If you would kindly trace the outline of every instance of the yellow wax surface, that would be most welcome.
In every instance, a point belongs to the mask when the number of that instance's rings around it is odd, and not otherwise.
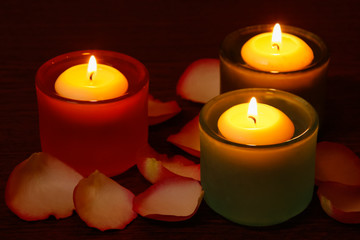
[[[255,118],[257,123],[255,123],[254,119],[248,117],[248,113],[249,103],[242,103],[234,106],[225,111],[220,117],[218,121],[218,129],[223,136],[230,141],[242,144],[259,145],[267,145],[280,143],[291,139],[294,133],[295,128],[291,120],[281,111],[276,108],[266,104],[257,103],[258,114]]]
[[[259,70],[273,72],[286,72],[300,70],[302,69],[311,63],[314,57],[312,49],[301,39],[291,34],[282,33],[281,43],[278,44],[279,48],[273,46],[272,39],[272,32],[257,35],[253,37],[244,44],[241,50],[241,56],[248,65]]]
[[[63,97],[76,100],[93,101],[105,100],[115,98],[123,95],[128,90],[128,81],[122,73],[113,67],[101,64],[97,64],[97,70],[93,75],[91,81],[87,69],[89,64],[80,64],[69,68],[62,73],[55,82],[55,89],[58,94]]]

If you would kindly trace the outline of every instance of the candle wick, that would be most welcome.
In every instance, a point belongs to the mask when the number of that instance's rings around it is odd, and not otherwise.
[[[94,72],[91,72],[89,77],[91,81],[92,79],[93,81],[92,77],[93,79]]]
[[[252,116],[248,116],[248,118],[251,118],[254,122],[255,125],[256,123],[256,118]]]
[[[276,47],[279,52],[280,49],[280,47],[277,43],[273,43],[272,46],[274,49]]]

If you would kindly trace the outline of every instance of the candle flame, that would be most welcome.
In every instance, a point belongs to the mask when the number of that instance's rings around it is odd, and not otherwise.
[[[251,118],[254,122],[256,125],[256,116],[258,115],[257,108],[257,102],[255,97],[252,97],[249,104],[248,111],[248,118]]]
[[[88,74],[91,81],[92,79],[94,74],[96,73],[97,69],[97,65],[96,58],[92,55],[89,60],[88,69]]]
[[[278,51],[280,48],[280,47],[282,39],[282,34],[280,24],[276,23],[273,29],[272,38],[272,47],[276,47]]]

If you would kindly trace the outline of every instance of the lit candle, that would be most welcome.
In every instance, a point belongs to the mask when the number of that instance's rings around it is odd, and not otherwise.
[[[279,24],[276,24],[272,32],[261,33],[253,37],[244,44],[241,50],[241,56],[248,65],[258,70],[274,72],[287,72],[300,70],[306,67],[313,61],[314,57],[312,49],[300,38],[294,35],[286,33],[281,33],[281,29]]]
[[[204,198],[210,208],[231,221],[250,226],[269,226],[283,222],[303,211],[312,199],[314,184],[316,142],[318,124],[317,115],[312,106],[302,99],[292,94],[272,89],[251,89],[247,88],[219,95],[204,105],[199,115],[200,131],[200,141],[201,181],[204,191]],[[257,112],[249,108],[249,100],[254,96],[259,102]],[[279,135],[283,135],[282,139],[275,140]]]
[[[97,64],[94,56],[91,56],[88,64],[80,64],[69,68],[62,73],[57,79],[55,83],[55,89],[57,93],[63,97],[76,100],[89,101],[95,101],[111,99],[121,96],[128,90],[128,81],[122,73],[116,69],[110,66],[102,64]]]
[[[237,89],[252,88],[270,88],[282,90],[293,93],[301,97],[310,102],[321,116],[323,112],[323,107],[325,102],[326,75],[329,62],[329,54],[325,43],[315,34],[299,28],[291,26],[281,25],[283,32],[281,37],[276,38],[277,34],[272,34],[275,25],[256,25],[237,30],[227,35],[221,45],[220,52],[220,92],[223,93]]]
[[[286,114],[276,108],[266,104],[257,103],[255,97],[253,97],[250,102],[236,105],[225,111],[220,117],[218,121],[218,127],[221,134],[227,139],[234,142],[242,144],[261,145],[267,145],[280,143],[291,139],[294,133],[294,126],[292,122]]]
[[[39,69],[36,76],[36,89],[38,104],[40,137],[42,150],[61,160],[86,177],[97,169],[108,176],[119,175],[136,164],[136,154],[148,141],[147,101],[148,97],[148,73],[144,65],[136,59],[121,53],[99,50],[87,50],[67,53],[46,61]],[[97,64],[97,69],[92,63],[87,64],[91,55],[95,55],[101,64]]]

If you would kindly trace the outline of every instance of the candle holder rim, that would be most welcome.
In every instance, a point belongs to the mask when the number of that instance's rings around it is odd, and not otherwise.
[[[257,69],[251,67],[246,64],[236,63],[227,57],[227,54],[225,54],[223,49],[226,44],[225,43],[228,39],[230,37],[240,32],[246,32],[250,31],[259,30],[257,31],[271,29],[275,24],[260,24],[256,25],[249,26],[233,31],[226,36],[222,42],[220,46],[219,57],[230,64],[238,66],[257,73],[268,74],[286,75],[291,74],[301,73],[311,71],[323,65],[328,63],[330,59],[330,56],[327,45],[325,43],[319,36],[313,33],[301,28],[283,24],[281,24],[281,29],[286,31],[287,30],[295,31],[293,32],[285,32],[287,33],[294,34],[302,39],[300,36],[294,33],[296,31],[296,33],[302,33],[303,35],[307,35],[311,37],[316,40],[319,44],[321,48],[323,53],[324,53],[318,61],[314,62],[302,69],[296,70],[295,71],[279,72],[264,71]],[[263,33],[262,31],[258,34]]]
[[[36,84],[35,84],[38,89],[45,94],[53,98],[71,103],[78,104],[87,104],[91,105],[104,104],[109,103],[116,102],[129,97],[135,94],[143,89],[147,85],[149,76],[148,70],[146,69],[145,65],[135,58],[123,53],[113,51],[105,50],[91,49],[86,50],[81,50],[64,53],[50,59],[43,63],[37,71],[35,79]],[[130,93],[128,92],[118,97],[109,99],[92,101],[84,100],[79,100],[67,98],[54,93],[45,89],[40,82],[39,77],[42,72],[47,68],[50,67],[63,59],[70,59],[69,55],[90,55],[94,53],[98,53],[103,55],[110,56],[110,55],[124,59],[133,64],[140,70],[142,71],[141,73],[143,74],[142,79],[145,79],[144,84],[137,90]]]
[[[319,121],[318,115],[316,111],[311,104],[304,99],[294,94],[284,91],[276,89],[270,88],[246,88],[244,89],[239,89],[227,92],[219,95],[213,98],[206,103],[202,108],[199,115],[199,127],[203,129],[205,133],[215,139],[215,140],[228,145],[231,145],[242,148],[255,149],[265,149],[281,147],[287,146],[293,144],[302,140],[310,136],[318,129]],[[262,145],[243,144],[230,141],[225,138],[219,133],[210,128],[205,121],[203,116],[208,109],[220,99],[225,98],[231,95],[236,93],[247,92],[252,92],[250,91],[266,92],[274,94],[281,94],[292,98],[301,103],[309,110],[311,115],[313,116],[313,120],[308,128],[301,133],[284,142],[274,144]]]

